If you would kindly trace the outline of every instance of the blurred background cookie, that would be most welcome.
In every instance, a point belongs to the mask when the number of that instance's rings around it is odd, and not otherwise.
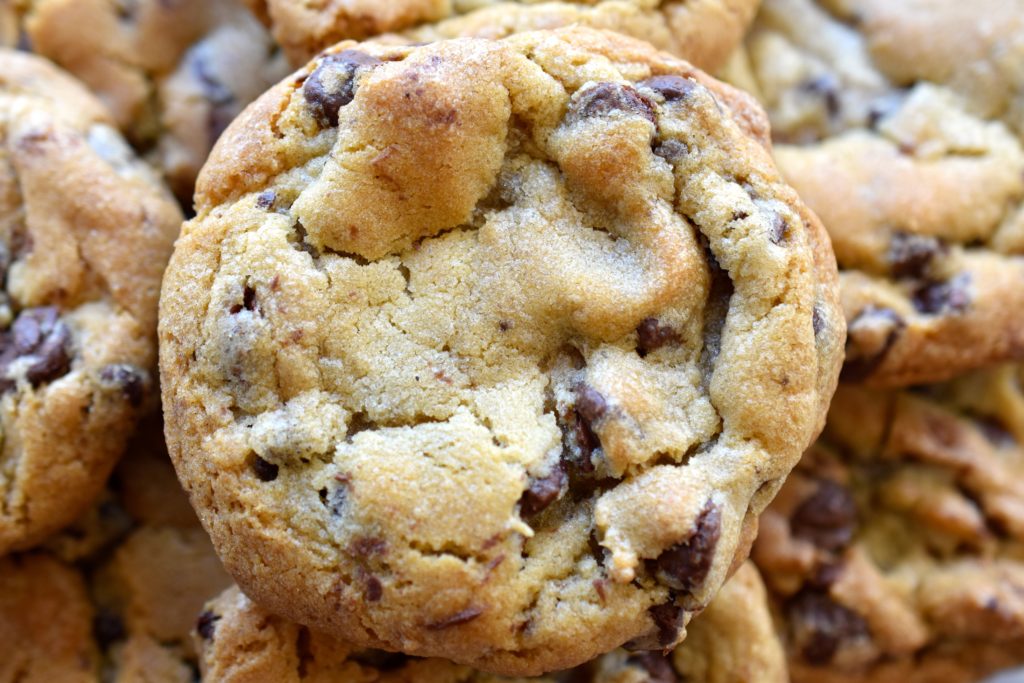
[[[425,42],[458,37],[502,38],[517,32],[563,27],[573,25],[612,30],[644,40],[684,58],[705,70],[717,69],[740,42],[757,9],[760,0],[571,0],[561,2],[526,0],[411,0],[299,3],[288,0],[248,0],[269,23],[274,34],[295,66],[300,65],[331,44],[347,39],[362,40],[389,33],[399,33],[412,40]]]
[[[230,0],[8,0],[8,15],[19,15],[20,31],[2,29],[13,22],[0,18],[0,31],[18,40],[22,46],[56,62],[84,82],[110,108],[116,123],[136,149],[160,170],[184,205],[190,206],[194,180],[217,137],[242,108],[287,72],[282,56],[262,25],[240,2]]]
[[[82,86],[44,60],[21,53],[0,50],[0,274],[3,284],[0,300],[0,486],[5,501],[0,514],[0,553],[30,546],[82,514],[96,498],[122,451],[138,416],[155,407],[157,299],[161,277],[183,218],[174,200],[146,165],[139,161],[119,135],[105,109]]]
[[[1020,367],[1005,367],[913,392],[878,392],[842,386],[836,395],[823,438],[811,449],[763,516],[753,555],[776,599],[788,644],[794,681],[976,681],[994,670],[1024,662],[1024,453]]]

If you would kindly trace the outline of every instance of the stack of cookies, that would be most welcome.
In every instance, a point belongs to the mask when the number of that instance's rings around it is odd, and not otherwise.
[[[430,683],[706,683],[854,681],[972,683],[1024,663],[1024,0],[389,0],[0,0],[0,674],[7,681]]]

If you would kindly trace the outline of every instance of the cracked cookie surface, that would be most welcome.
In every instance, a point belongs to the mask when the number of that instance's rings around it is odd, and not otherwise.
[[[343,43],[267,93],[227,130],[200,178],[196,218],[186,225],[166,277],[161,312],[161,365],[169,449],[190,496],[230,572],[248,594],[274,612],[362,646],[444,657],[496,672],[519,675],[572,666],[629,641],[634,648],[665,649],[680,640],[688,616],[704,607],[745,554],[759,512],[819,428],[836,379],[843,335],[832,256],[822,229],[771,165],[760,112],[749,98],[650,46],[608,32],[574,29],[522,34],[500,41],[463,39],[416,47]]]
[[[211,683],[240,683],[271,680],[286,683],[313,680],[323,683],[507,683],[514,681],[545,683],[781,683],[788,681],[784,654],[771,619],[763,583],[753,565],[746,562],[726,584],[704,612],[689,624],[687,640],[666,656],[659,652],[631,653],[618,649],[574,669],[527,679],[506,678],[442,660],[421,659],[383,651],[359,649],[274,616],[254,604],[234,586],[207,604],[197,623],[196,639],[204,681]]]
[[[118,125],[135,147],[162,171],[178,198],[190,205],[194,181],[214,142],[230,121],[249,103],[286,73],[283,57],[260,22],[239,2],[232,0],[133,0],[129,2],[102,0],[19,0],[24,46],[69,70],[95,92],[111,110]]]
[[[1024,241],[1024,161],[1019,100],[1024,94],[1024,4],[1017,2],[965,5],[941,1],[898,3],[859,1],[816,3],[809,0],[768,0],[746,45],[751,73],[742,81],[756,93],[771,117],[776,159],[782,173],[824,222],[836,249],[849,332],[845,378],[883,389],[943,381],[962,373],[1024,356]],[[954,29],[958,50],[937,48]],[[964,12],[986,17],[984,21],[960,21]]]
[[[383,3],[367,0],[319,3],[296,3],[289,0],[253,0],[250,4],[258,7],[273,27],[274,34],[295,65],[300,65],[324,48],[345,39],[363,40],[386,33],[398,32],[416,42],[461,37],[503,38],[514,33],[573,25],[612,30],[644,40],[686,59],[703,69],[713,71],[723,64],[728,55],[741,41],[757,10],[760,0],[571,0],[563,2],[528,0],[399,0]]]
[[[156,395],[156,321],[160,279],[183,218],[172,198],[120,138],[103,106],[74,81],[44,60],[12,51],[0,51],[0,278],[0,482],[0,553],[31,546],[77,517],[98,496],[142,410]]]
[[[822,439],[810,450],[762,517],[760,533],[752,554],[775,597],[785,629],[794,681],[895,681],[974,682],[995,670],[1024,663],[1024,397],[1021,366],[1004,366],[912,392],[880,392],[843,386],[837,392]]]

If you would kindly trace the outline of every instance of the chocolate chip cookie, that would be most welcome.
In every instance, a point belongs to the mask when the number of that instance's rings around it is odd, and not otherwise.
[[[194,179],[217,137],[242,108],[286,73],[284,61],[261,23],[236,0],[130,0],[34,0],[25,3],[23,21],[30,48],[69,70],[102,98],[131,142],[163,172],[177,195],[190,206]]]
[[[969,370],[1024,357],[1024,158],[1024,152],[1014,135],[1001,122],[981,120],[967,112],[962,99],[946,89],[922,83],[911,91],[897,109],[880,117],[871,130],[853,130],[811,145],[776,145],[775,158],[782,172],[827,225],[841,270],[841,283],[849,333],[844,378],[880,386],[902,386],[945,380]]]
[[[629,641],[634,649],[669,649],[743,556],[758,514],[818,429],[836,378],[844,327],[836,299],[835,265],[824,232],[770,163],[762,115],[749,97],[638,41],[607,32],[576,29],[522,34],[500,41],[464,39],[419,46],[340,44],[270,91],[228,129],[199,178],[196,218],[186,225],[165,279],[161,313],[162,375],[169,447],[180,476],[230,572],[248,594],[274,612],[363,647],[391,648],[518,676],[573,666]]]
[[[358,649],[265,612],[234,587],[209,603],[198,618],[195,633],[204,680],[210,683],[237,683],[260,680],[282,682],[316,680],[324,683],[397,682],[434,683],[511,683],[512,679],[496,676],[442,660],[429,660],[376,650]],[[519,681],[590,683],[750,683],[783,683],[788,680],[784,654],[772,623],[763,583],[755,568],[748,562],[726,583],[707,609],[688,626],[688,639],[671,653],[614,651],[572,670]]]
[[[755,80],[778,140],[808,142],[856,127],[869,127],[873,119],[889,110],[916,83],[927,82],[950,88],[964,98],[972,115],[1003,121],[1018,134],[1024,134],[1024,2],[1020,0],[983,0],[966,4],[955,0],[914,0],[906,3],[883,0],[843,0],[839,2],[808,0],[765,0],[746,45]]]
[[[367,0],[339,3],[298,3],[287,0],[252,0],[261,13],[268,17],[275,36],[297,67],[331,44],[346,39],[362,40],[385,33],[398,32],[415,41],[430,41],[459,37],[503,38],[514,33],[574,25],[613,30],[644,40],[689,60],[697,66],[707,70],[717,69],[740,42],[757,10],[760,0],[569,0],[560,2],[529,0],[394,0],[384,3]]]
[[[107,497],[96,509],[31,553],[0,559],[0,635],[15,657],[0,660],[0,681],[117,681],[124,683],[151,681],[197,681],[197,660],[190,633],[201,605],[231,584],[180,488],[163,446],[159,421],[149,420],[140,430],[109,483]]]
[[[844,386],[837,392],[823,438],[810,450],[761,519],[761,530],[752,554],[777,600],[786,629],[794,681],[977,681],[990,671],[1024,662],[1024,400],[1020,366],[1008,366],[913,392],[880,392]]]
[[[156,402],[156,323],[159,282],[183,218],[172,197],[122,140],[103,106],[72,79],[44,60],[17,52],[0,51],[0,278],[0,477],[0,553],[31,546],[83,513],[100,493],[138,417]]]

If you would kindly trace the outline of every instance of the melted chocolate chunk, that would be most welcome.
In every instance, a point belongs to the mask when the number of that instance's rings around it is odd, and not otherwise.
[[[827,665],[833,658],[844,640],[862,637],[868,635],[868,628],[864,619],[851,610],[835,602],[826,593],[805,589],[792,598],[786,606],[796,641],[805,660],[810,664],[817,666]]]
[[[220,620],[221,616],[215,614],[208,610],[204,610],[198,617],[196,625],[196,631],[204,640],[212,640],[216,627],[216,622]]]
[[[279,470],[279,466],[269,462],[254,454],[252,464],[252,468],[258,479],[264,482],[268,482],[273,481],[277,478]]]
[[[303,96],[321,127],[334,127],[338,125],[340,109],[351,102],[354,98],[356,90],[356,74],[361,69],[373,67],[380,64],[380,60],[358,50],[345,50],[338,53],[327,55],[303,84]]]
[[[969,276],[965,273],[945,282],[926,283],[915,290],[912,297],[912,301],[916,310],[924,314],[931,315],[962,312],[970,306],[970,298],[967,290],[969,285]]]
[[[605,398],[594,388],[586,384],[581,383],[576,388],[576,410],[579,416],[588,423],[592,424],[601,420],[607,412],[608,408]]]
[[[639,85],[646,87],[659,93],[669,102],[682,100],[685,99],[699,87],[696,81],[676,75],[658,75],[642,81]]]
[[[709,501],[697,518],[693,534],[687,540],[672,547],[662,553],[654,562],[656,576],[659,582],[673,589],[690,593],[704,582],[713,564],[715,549],[721,533],[721,515],[717,506]]]
[[[128,364],[112,364],[102,368],[100,372],[100,378],[103,383],[112,385],[120,389],[124,396],[133,407],[140,407],[144,399],[148,375],[144,370]]]
[[[630,656],[627,662],[643,669],[648,675],[647,683],[679,683],[680,679],[668,657],[656,652],[640,652]]]
[[[520,500],[520,513],[523,518],[531,518],[545,509],[561,496],[568,479],[566,472],[562,464],[558,463],[546,477],[533,480],[528,488],[523,494]]]
[[[577,92],[576,100],[571,106],[574,113],[579,119],[601,116],[614,112],[621,112],[638,115],[647,119],[652,123],[656,123],[655,108],[651,102],[630,85],[612,82],[599,82]]]
[[[673,603],[667,603],[649,608],[648,612],[655,626],[654,640],[640,639],[631,643],[633,649],[643,650],[666,649],[675,643],[683,626],[684,612],[682,608],[677,606]]]
[[[638,341],[637,346],[637,352],[642,357],[653,351],[669,344],[677,344],[682,341],[676,329],[666,325],[661,325],[656,318],[645,318],[637,328]]]
[[[948,246],[939,238],[902,232],[896,232],[892,236],[887,257],[890,264],[892,274],[897,277],[908,277],[919,278],[925,276],[929,267],[935,258],[948,252]]]
[[[71,341],[70,331],[60,318],[57,307],[35,307],[21,311],[11,328],[0,337],[0,375],[5,375],[12,364],[22,359],[30,360],[25,369],[25,378],[35,387],[63,376],[69,371],[71,362],[68,349]],[[7,377],[0,385],[0,389],[7,390],[14,388],[16,382]]]
[[[842,372],[842,379],[848,381],[860,381],[868,377],[884,360],[887,353],[896,342],[906,325],[905,321],[893,310],[869,305],[856,315],[849,324],[847,344],[847,356]],[[854,353],[855,348],[859,354]]]
[[[371,602],[376,602],[380,600],[383,594],[383,587],[380,581],[377,577],[371,576],[366,581],[366,588],[365,595],[367,600]]]
[[[852,495],[845,487],[833,481],[825,479],[820,481],[816,492],[802,502],[795,511],[791,522],[793,535],[798,538],[808,540],[824,550],[837,551],[848,545],[852,539],[857,525],[857,507]]]

